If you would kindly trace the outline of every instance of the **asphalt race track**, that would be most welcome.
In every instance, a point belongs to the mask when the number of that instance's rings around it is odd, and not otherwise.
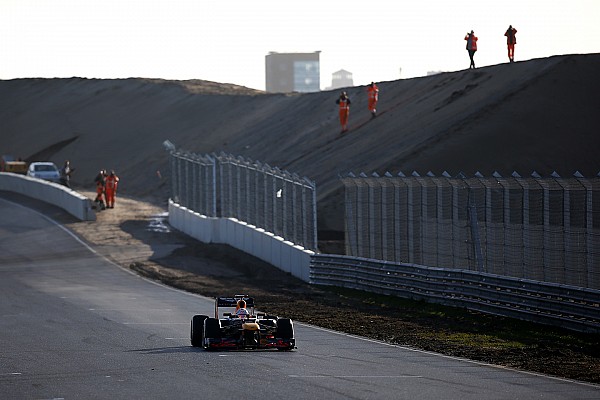
[[[208,352],[189,346],[189,321],[194,313],[212,314],[212,300],[165,287],[136,276],[100,257],[66,230],[42,214],[0,198],[0,399],[13,399],[329,399],[596,399],[600,398],[600,387],[500,368],[384,344],[299,324],[295,324],[298,349],[292,352],[259,351]],[[339,318],[353,318],[350,314]]]

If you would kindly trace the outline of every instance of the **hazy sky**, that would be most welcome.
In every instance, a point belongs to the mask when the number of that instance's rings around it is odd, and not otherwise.
[[[467,68],[469,64],[464,38],[467,31],[474,30],[479,39],[475,60],[478,67],[507,62],[505,32],[510,23],[518,30],[515,57],[517,61],[560,54],[583,53],[600,53],[600,0],[413,0],[357,1],[301,0],[0,0],[0,79],[43,77],[127,78],[136,77],[175,79],[201,79],[242,85],[265,90],[265,56],[270,52],[306,52],[321,51],[321,89],[331,85],[331,74],[342,68],[353,73],[355,85],[426,75],[428,71],[453,71]]]

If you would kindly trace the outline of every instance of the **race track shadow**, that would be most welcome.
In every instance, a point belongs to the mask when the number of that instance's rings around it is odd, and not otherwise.
[[[190,346],[177,346],[173,347],[152,348],[144,349],[128,350],[127,352],[139,353],[146,354],[167,354],[188,353],[195,352],[200,349]]]

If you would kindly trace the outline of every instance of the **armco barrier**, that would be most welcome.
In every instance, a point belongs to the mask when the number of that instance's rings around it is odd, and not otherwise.
[[[308,282],[310,278],[310,262],[313,252],[292,244],[281,238],[250,225],[232,218],[207,217],[194,212],[174,202],[169,199],[169,224],[174,228],[204,243],[213,243],[226,244],[238,249],[269,263],[286,272],[304,281]]]
[[[371,259],[344,256],[319,254],[312,257],[311,266],[310,283],[343,287],[413,299],[422,300],[535,322],[558,326],[580,331],[600,332],[600,290],[530,280],[464,270],[428,267],[411,264],[401,264]]]
[[[18,193],[60,207],[72,215],[81,220],[88,221],[92,221],[96,220],[96,216],[91,207],[91,200],[77,192],[62,185],[18,174],[0,172],[0,190]]]

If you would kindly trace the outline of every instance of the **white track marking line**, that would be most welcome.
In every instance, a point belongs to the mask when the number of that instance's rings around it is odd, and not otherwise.
[[[417,375],[288,375],[288,377],[293,378],[324,378],[347,379],[357,378],[366,379],[371,379],[375,378],[392,379],[399,378],[403,379],[410,378],[423,378],[423,376]]]

